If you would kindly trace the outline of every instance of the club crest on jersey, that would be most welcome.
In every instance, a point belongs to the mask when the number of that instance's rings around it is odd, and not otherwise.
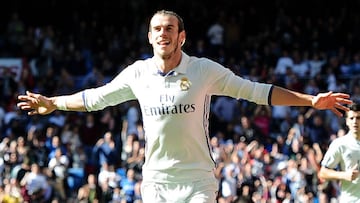
[[[180,88],[182,91],[186,91],[190,89],[191,83],[188,78],[184,77],[182,79],[181,77]]]

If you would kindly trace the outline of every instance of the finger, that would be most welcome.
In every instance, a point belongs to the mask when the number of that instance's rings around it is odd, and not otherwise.
[[[347,107],[338,103],[335,103],[334,106],[337,110],[338,109],[345,111],[349,111],[350,109]]]
[[[23,98],[30,99],[31,98],[35,98],[35,93],[29,92],[31,91],[26,91],[26,95],[22,95]]]
[[[26,105],[28,104],[25,102],[20,102],[16,104],[18,108],[19,106],[19,108]]]
[[[20,100],[23,100],[24,96],[25,95],[18,95],[18,97],[16,97]]]
[[[18,103],[17,106],[19,109],[26,110],[31,108],[32,107],[28,104],[24,102],[20,103]]]
[[[330,92],[319,93],[319,95],[324,96],[328,96],[334,93],[332,91],[328,91]]]
[[[31,104],[38,104],[39,103],[39,99],[38,99],[34,97],[28,96],[24,96],[26,97],[25,101],[28,101],[29,106]]]
[[[31,106],[27,105],[23,105],[21,106],[17,106],[22,110],[31,110],[32,109]]]
[[[28,100],[26,100],[22,102],[17,103],[17,107],[19,107],[19,108],[24,110],[35,109],[37,104],[39,103],[39,101],[33,98],[32,98]]]
[[[32,92],[28,91],[26,91],[26,95],[30,95],[29,96],[33,94]]]
[[[336,100],[336,102],[343,104],[352,104],[353,102],[354,101],[345,98],[337,97]]]
[[[29,110],[28,115],[32,116],[33,115],[35,115],[39,113],[35,110],[31,111],[30,112]]]
[[[35,98],[31,96],[25,95],[21,95],[17,97],[19,98],[18,99],[21,101],[30,101],[34,103],[38,103],[38,100]]]
[[[349,99],[350,97],[350,95],[349,94],[341,93],[333,93],[332,95],[336,97],[342,98],[345,99]]]
[[[339,117],[342,117],[343,115],[340,111],[335,108],[331,108],[330,110]]]
[[[29,91],[26,91],[26,94],[31,98],[39,99],[38,98],[42,95],[34,93],[33,93]]]
[[[18,98],[19,100],[24,101],[29,100],[30,97],[26,95],[19,95]]]
[[[357,170],[358,168],[358,164],[355,164],[352,168],[353,170]]]

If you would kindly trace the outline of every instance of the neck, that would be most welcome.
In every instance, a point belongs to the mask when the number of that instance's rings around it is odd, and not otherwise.
[[[356,140],[360,141],[360,132],[356,131],[358,132],[351,131],[348,133],[352,134],[352,135]]]
[[[155,63],[157,67],[161,72],[165,73],[165,74],[169,72],[179,65],[181,61],[181,57],[182,53],[180,52],[177,54],[172,55],[168,56],[165,56],[155,55],[154,60],[155,58]]]
[[[359,133],[355,133],[357,134],[354,134],[356,140],[360,141],[360,134]]]

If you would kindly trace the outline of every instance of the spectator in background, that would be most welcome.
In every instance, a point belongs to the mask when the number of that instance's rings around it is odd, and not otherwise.
[[[312,78],[316,75],[320,74],[322,71],[323,66],[326,62],[326,57],[324,53],[315,51],[317,52],[315,52],[313,53],[311,58],[310,59],[308,65],[309,63],[309,74],[310,78]]]
[[[319,88],[316,83],[316,81],[312,78],[310,78],[304,86],[304,92],[306,92],[308,94],[316,94],[320,92]]]
[[[9,47],[13,52],[18,53],[23,42],[23,40],[25,33],[25,25],[22,19],[21,20],[18,12],[12,12],[11,15],[11,17],[7,25],[6,32],[6,33],[8,37]]]
[[[60,199],[61,200],[66,200],[68,194],[67,189],[67,181],[66,183],[67,177],[67,171],[69,167],[70,163],[70,159],[64,154],[63,153],[61,148],[56,148],[54,157],[53,157],[49,160],[48,167],[51,173],[51,176],[54,181],[54,195]]]
[[[207,53],[208,49],[207,49],[205,40],[203,39],[200,39],[196,40],[196,45],[193,51],[192,52],[195,56],[199,57],[203,57],[207,55]]]
[[[353,92],[352,90],[353,94],[351,96],[351,100],[352,100],[357,103],[360,103],[360,86],[356,85],[353,86]]]
[[[104,183],[99,183],[101,190],[101,200],[100,198],[99,202],[110,202],[113,196],[112,197],[113,189],[113,188],[109,186],[110,185],[106,182]]]
[[[77,201],[80,203],[92,203],[99,202],[102,193],[97,181],[97,177],[93,174],[89,174],[87,177],[87,183],[86,183],[79,188],[77,195]]]
[[[354,53],[352,64],[351,62],[351,66],[352,74],[355,75],[360,74],[360,52],[359,52],[355,54]]]
[[[19,157],[19,155],[17,151],[17,144],[16,140],[11,140],[8,147],[7,148],[3,155],[3,160],[5,164],[5,171],[8,173],[16,166],[24,160],[20,160],[25,157]]]
[[[264,135],[263,135],[261,131],[252,121],[249,117],[250,116],[241,116],[241,120],[240,121],[241,125],[238,133],[240,137],[244,137],[245,138],[247,143],[249,143],[255,140],[259,142],[264,142],[267,140],[262,139]]]
[[[105,82],[104,75],[102,73],[101,69],[95,66],[94,66],[89,73],[87,73],[84,77],[82,81],[82,87],[84,88],[88,88],[95,87],[101,85],[103,85]]]
[[[59,136],[57,135],[53,135],[52,137],[50,132],[49,135],[46,145],[48,154],[48,158],[49,160],[54,157],[55,157],[56,151],[59,147],[62,151],[62,153],[66,154],[67,153],[67,149],[65,145],[63,145]],[[51,129],[51,126],[50,128],[47,129]]]
[[[30,196],[31,201],[35,202],[40,200],[44,200],[46,201],[50,200],[52,193],[52,188],[49,184],[46,175],[42,172],[40,167],[38,164],[34,163],[31,166],[31,171],[25,174],[20,184],[24,185],[26,189],[26,194]]]
[[[258,105],[254,111],[253,120],[254,125],[260,130],[262,135],[264,135],[265,140],[266,139],[269,139],[270,135],[271,113],[272,115],[270,106],[266,106]]]
[[[44,139],[41,139],[40,131],[39,131],[34,128],[32,128],[28,130],[28,131],[26,140],[29,146],[29,151],[28,156],[30,160],[31,163],[37,163],[42,167],[46,166],[48,162],[48,153],[47,149],[45,145]]]
[[[78,126],[68,122],[67,121],[65,125],[62,129],[61,134],[60,132],[61,143],[65,144],[66,145],[68,150],[70,151],[74,151],[77,148],[83,145],[82,144],[82,143],[79,136],[79,128]]]
[[[325,143],[328,139],[330,135],[330,134],[324,125],[324,119],[321,114],[316,114],[314,115],[313,115],[311,123],[309,125],[309,137],[310,143],[317,143],[321,145]]]
[[[299,167],[299,171],[300,171],[302,176],[303,176],[304,185],[301,187],[304,187],[305,193],[308,192],[312,193],[312,195],[316,194],[317,190],[317,184],[318,186],[317,177],[317,168],[311,165],[311,163],[307,157],[303,156],[302,156],[300,160]],[[296,195],[299,196],[299,194]]]
[[[66,122],[66,117],[63,113],[58,111],[59,112],[54,112],[54,114],[49,117],[49,124],[51,124],[56,126],[61,129],[62,128],[63,128]]]
[[[104,134],[103,138],[100,138],[95,145],[93,149],[94,156],[91,156],[96,160],[97,164],[96,162],[97,167],[101,167],[104,163],[106,163],[110,165],[115,165],[119,164],[119,157],[117,153],[116,146],[116,144],[113,138],[113,134],[109,131]]]
[[[240,51],[241,43],[241,38],[243,34],[242,31],[243,27],[242,27],[244,22],[242,21],[243,13],[239,13],[239,18],[236,14],[228,16],[228,17],[224,23],[224,44],[226,48],[227,49],[228,49],[230,54],[233,53],[237,53]]]
[[[119,185],[121,178],[116,172],[115,170],[115,166],[111,164],[104,162],[101,166],[98,177],[98,182],[100,186],[107,185],[111,188],[109,189],[112,190],[119,186]]]
[[[350,56],[346,56],[342,62],[340,66],[340,71],[339,71],[342,77],[346,78],[344,79],[351,78],[353,73],[352,74],[351,60]]]
[[[308,61],[305,60],[303,54],[300,50],[295,50],[293,53],[293,64],[292,68],[293,72],[294,73],[301,79],[308,78],[310,74],[310,71]]]
[[[144,165],[145,159],[145,147],[141,146],[139,141],[135,140],[133,143],[132,149],[130,154],[128,155],[131,155],[126,158],[126,168],[130,168],[134,170],[135,174],[135,177],[141,179],[142,173],[141,174],[143,163]]]
[[[235,119],[236,121],[237,114],[238,116],[240,112],[238,100],[230,97],[226,97],[222,96],[221,97],[217,97],[212,107],[212,113],[216,116],[216,120],[217,121],[213,122],[219,124],[213,127],[214,128],[213,130],[225,132],[229,124],[231,124]]]
[[[83,145],[82,145],[87,158],[86,169],[87,173],[95,173],[96,169],[97,161],[96,157],[93,157],[94,152],[93,154],[94,149],[93,149],[97,142],[101,137],[103,135],[99,126],[96,119],[95,115],[91,113],[84,114],[85,118],[85,122],[81,123],[80,122],[79,129],[80,140]]]
[[[224,14],[225,13],[221,12],[220,13],[215,22],[213,22],[210,26],[207,31],[207,35],[209,43],[209,52],[210,56],[216,58],[219,56],[219,52],[224,46],[224,26],[222,23],[224,22],[222,22]]]
[[[234,201],[237,196],[237,183],[236,174],[234,174],[235,167],[233,166],[235,165],[228,165],[224,167],[223,172],[223,179],[221,180],[221,184],[220,189],[221,187],[221,191],[219,191],[221,194],[221,198],[219,199],[219,203],[230,203]]]
[[[125,135],[133,134],[137,135],[139,134],[138,129],[138,124],[140,120],[141,115],[140,117],[139,107],[137,101],[129,101],[128,103],[129,105],[127,109],[126,115],[126,119],[124,119],[124,122],[126,123],[123,124],[124,130],[126,134]]]
[[[60,78],[61,78],[58,82],[58,86],[56,92],[57,92],[65,94],[72,92],[73,90],[77,88],[75,83],[75,79],[73,75],[72,75],[63,67],[61,67],[60,72]]]
[[[308,137],[308,131],[306,123],[305,124],[306,119],[304,115],[305,114],[298,114],[296,118],[296,119],[293,124],[291,128],[293,129],[295,134],[295,138],[303,141],[304,139]]]
[[[85,117],[85,122],[80,125],[79,129],[81,141],[84,145],[86,149],[93,150],[91,149],[101,137],[102,136],[100,127],[99,126],[96,119],[96,115],[91,113],[88,113],[84,115]]]
[[[291,198],[292,200],[296,199],[298,194],[297,194],[299,189],[305,186],[305,183],[303,178],[302,175],[299,170],[297,161],[293,159],[289,159],[287,168],[287,172],[285,178],[286,182],[285,182],[288,186],[291,194]]]
[[[5,114],[5,109],[4,107],[5,103],[1,98],[0,103],[0,134],[2,135],[4,131],[3,132],[4,128],[4,121],[5,116],[6,112]]]
[[[28,147],[24,137],[18,137],[16,140],[17,145],[16,146],[16,151],[18,155],[19,161],[22,162],[26,159],[28,155],[27,155],[29,151],[29,147]]]
[[[11,178],[10,180],[6,180],[3,182],[4,186],[4,191],[2,192],[0,192],[0,198],[1,202],[5,203],[9,202],[14,203],[19,203],[24,202],[24,199],[21,193],[21,188],[17,179],[15,178]]]
[[[126,203],[132,203],[135,199],[135,189],[136,183],[135,176],[135,172],[133,169],[129,168],[126,173],[126,177],[120,181],[120,186],[122,189],[123,193],[123,197],[126,201]]]
[[[284,49],[282,52],[282,56],[278,58],[275,68],[274,73],[281,79],[279,80],[283,82],[284,78],[283,78],[285,75],[288,68],[292,70],[294,65],[294,62],[292,57],[288,50]]]
[[[123,203],[123,198],[121,192],[122,192],[120,186],[119,186],[115,188],[114,188],[111,200],[110,202],[113,203]]]

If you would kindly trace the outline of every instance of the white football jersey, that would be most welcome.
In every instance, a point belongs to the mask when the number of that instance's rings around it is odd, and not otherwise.
[[[126,68],[110,82],[102,87],[86,90],[83,94],[84,102],[88,111],[100,110],[110,105],[116,105],[125,101],[137,99],[141,108],[146,141],[145,163],[143,167],[143,181],[168,182],[184,182],[205,179],[213,176],[213,170],[216,164],[212,158],[209,142],[208,123],[211,95],[224,95],[248,100],[260,104],[268,105],[272,85],[253,82],[237,76],[228,69],[217,63],[205,58],[191,57],[182,52],[181,64],[166,75],[159,73],[153,58],[137,61]]]
[[[346,134],[346,135],[338,138],[332,141],[321,163],[321,165],[328,168],[335,169],[338,167],[340,171],[344,171],[352,169],[356,165],[360,168],[360,141],[356,140],[351,134]],[[360,196],[360,178],[359,176],[352,181],[348,181],[342,180],[341,183],[341,187],[340,202],[359,202]]]

